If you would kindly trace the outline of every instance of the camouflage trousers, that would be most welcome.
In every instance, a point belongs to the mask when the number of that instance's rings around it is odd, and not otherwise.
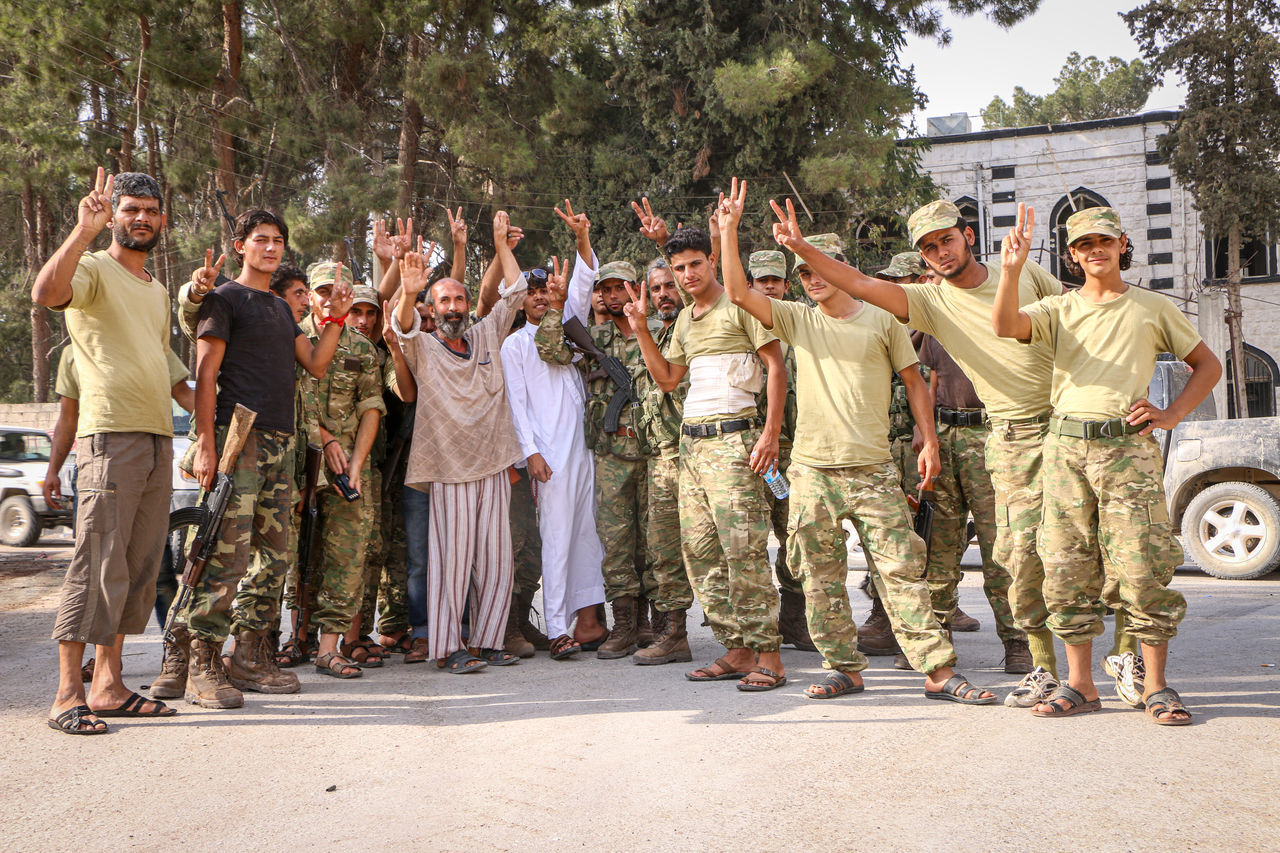
[[[407,589],[408,579],[407,538],[402,510],[403,481],[407,467],[408,452],[401,454],[399,465],[393,470],[384,472],[381,507],[382,557],[376,597],[378,618],[378,630],[386,636],[409,630]],[[373,624],[367,620],[363,624]]]
[[[360,607],[365,573],[365,555],[370,532],[367,500],[377,500],[368,496],[373,486],[372,465],[366,460],[360,479],[360,499],[349,503],[332,485],[320,490],[318,495],[319,523],[316,569],[313,584],[315,606],[311,622],[321,633],[344,633],[349,630]]]
[[[766,485],[765,494],[770,510],[770,526],[779,544],[774,565],[777,582],[783,592],[799,595],[803,593],[803,588],[798,578],[789,570],[787,553],[789,509],[789,498],[778,499]],[[779,472],[786,476],[789,469],[791,448],[790,444],[780,444],[777,467]]]
[[[1036,532],[1042,520],[1041,473],[1044,441],[1048,426],[1047,417],[1015,421],[992,419],[985,449],[986,465],[994,493],[996,533],[993,560],[1007,569],[1011,577],[1009,603],[1016,626],[1025,631],[1039,631],[1045,628],[1048,616],[1043,593],[1045,570],[1036,546]]]
[[[693,601],[693,592],[681,551],[679,501],[679,445],[660,448],[647,461],[648,482],[647,493],[648,503],[646,549],[654,585],[649,597],[657,610],[663,612],[689,609]]]
[[[683,434],[680,444],[679,506],[682,551],[689,578],[717,641],[729,649],[746,647],[758,653],[779,651],[781,640],[777,627],[779,597],[772,581],[767,551],[768,516],[764,480],[749,468],[749,456],[760,434],[755,428],[697,439]]]
[[[909,434],[904,437],[891,437],[890,450],[893,464],[898,473],[901,491],[905,495],[917,495],[920,479],[917,464],[917,455],[911,449],[912,438]],[[864,546],[864,555],[867,561],[869,574],[874,576],[875,562],[873,553]],[[874,600],[879,598],[880,594],[877,586],[873,583],[866,587],[867,595]]]
[[[289,563],[289,517],[294,503],[293,435],[255,429],[251,431],[232,472],[233,494],[227,506],[218,535],[219,541],[184,614],[177,614],[196,638],[221,644],[231,632],[271,630],[277,624],[281,595]],[[226,437],[227,426],[218,426],[215,435],[219,455]]]
[[[384,555],[384,542],[382,526],[382,473],[380,469],[370,465],[370,480],[362,482],[361,490],[362,496],[358,503],[362,505],[361,522],[366,533],[364,568],[361,581],[360,604],[359,610],[361,633],[366,635],[373,629],[377,590],[383,567]]]
[[[542,541],[538,523],[536,505],[532,490],[532,480],[527,468],[515,468],[519,478],[512,483],[509,510],[509,519],[515,570],[511,597],[516,600],[523,593],[531,597],[538,590],[542,575]]]
[[[606,453],[596,453],[595,458],[595,492],[597,511],[597,529],[605,554],[602,568],[606,601],[611,602],[621,597],[651,596],[655,587],[652,573],[647,570],[647,553],[644,533],[647,529],[647,463],[645,458],[630,460]]]
[[[1086,643],[1103,632],[1102,618],[1108,607],[1127,613],[1126,631],[1143,643],[1164,644],[1174,636],[1187,608],[1183,595],[1167,587],[1182,556],[1172,536],[1162,483],[1162,459],[1154,437],[1136,435],[1088,440],[1050,434],[1044,442],[1044,511],[1039,545],[1045,566],[1044,598],[1049,612],[1048,627],[1067,644]]]
[[[958,603],[958,585],[962,577],[961,560],[968,544],[967,517],[972,514],[981,553],[985,593],[995,618],[997,634],[1002,641],[1024,636],[1014,624],[1009,599],[1010,573],[992,557],[996,536],[994,491],[986,467],[984,450],[989,430],[985,426],[938,425],[942,469],[934,482],[935,508],[925,574],[935,612],[940,622],[947,623]]]
[[[850,519],[868,555],[876,555],[872,578],[884,603],[895,637],[914,669],[925,674],[956,662],[954,649],[933,611],[928,586],[923,579],[926,547],[914,532],[910,510],[900,486],[900,477],[892,463],[840,468],[814,468],[797,462],[792,465],[790,531],[791,558],[803,583],[810,636],[824,657],[824,668],[852,672],[867,668],[867,658],[857,650],[857,630],[852,615],[846,583],[849,572],[843,519]]]

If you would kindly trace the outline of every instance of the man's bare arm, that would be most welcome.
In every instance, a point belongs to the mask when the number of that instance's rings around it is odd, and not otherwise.
[[[77,429],[79,404],[77,399],[63,396],[60,400],[59,415],[53,432],[52,443],[48,468],[44,479],[43,494],[46,503],[54,509],[61,509],[63,496],[60,472],[73,444]]]
[[[921,478],[921,488],[928,488],[941,469],[939,443],[934,423],[934,414],[930,386],[920,374],[918,364],[912,364],[899,373],[906,390],[909,406],[923,445],[918,456],[918,468]]]
[[[1019,202],[1016,224],[1002,242],[1001,251],[1001,273],[994,302],[992,317],[993,330],[997,336],[1029,341],[1032,334],[1032,324],[1028,315],[1020,310],[1018,284],[1030,250],[1032,229],[1034,222],[1034,211]]]
[[[767,406],[764,428],[751,454],[750,465],[755,472],[762,475],[777,462],[780,431],[787,396],[788,374],[783,357],[780,344],[776,339],[762,346],[757,352],[767,370],[766,383],[767,399],[774,403]]]
[[[81,258],[101,231],[110,223],[112,218],[111,199],[114,183],[114,175],[106,176],[102,167],[98,167],[94,189],[79,202],[76,225],[63,243],[37,274],[32,291],[32,302],[49,308],[63,308],[71,301],[73,294],[71,283]]]
[[[728,198],[721,194],[717,222],[719,227],[722,256],[721,268],[725,288],[731,302],[741,307],[753,316],[767,329],[773,329],[772,300],[760,293],[749,288],[739,253],[738,227],[745,205],[746,181],[739,182],[735,176]]]
[[[638,295],[633,284],[624,282],[630,299],[623,309],[630,320],[647,369],[655,382],[666,394],[674,391],[687,371],[687,366],[670,363],[661,353],[647,326],[647,288],[641,286]]]

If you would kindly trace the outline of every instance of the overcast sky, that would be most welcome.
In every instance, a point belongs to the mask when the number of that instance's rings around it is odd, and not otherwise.
[[[1137,6],[1136,0],[1118,3],[1104,0],[1043,0],[1039,11],[1006,31],[982,17],[943,17],[954,38],[948,46],[941,48],[932,40],[909,38],[903,53],[903,62],[915,67],[919,88],[929,97],[927,108],[915,116],[920,133],[924,133],[924,117],[963,112],[971,114],[974,131],[981,128],[980,112],[996,94],[1011,102],[1014,87],[1019,85],[1036,95],[1045,95],[1054,89],[1053,81],[1071,50],[1105,59],[1115,55],[1127,61],[1139,57],[1139,51],[1117,11]],[[1183,104],[1183,92],[1173,76],[1152,93],[1145,110],[1177,108]]]

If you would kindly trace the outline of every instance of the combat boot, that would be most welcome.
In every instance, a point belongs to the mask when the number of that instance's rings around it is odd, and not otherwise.
[[[657,630],[650,618],[651,602],[644,596],[640,596],[637,600],[637,645],[641,650],[654,644]]]
[[[503,649],[508,653],[521,658],[532,658],[535,653],[535,645],[524,636],[521,630],[520,605],[517,599],[513,598],[509,610],[503,642]]]
[[[162,673],[151,682],[150,693],[152,697],[164,699],[173,698],[181,698],[184,694],[186,686],[190,653],[191,637],[184,625],[175,625],[172,630],[173,640],[166,638],[163,643]]]
[[[799,650],[814,652],[819,651],[810,636],[805,609],[805,599],[803,594],[784,590],[780,592],[781,600],[778,627],[784,645],[790,645]]]
[[[652,645],[637,652],[634,657],[634,663],[641,665],[653,665],[692,661],[692,655],[687,636],[686,621],[687,610],[677,610],[668,612],[655,611],[655,625],[658,629]]]
[[[235,688],[269,694],[299,693],[300,683],[295,673],[281,671],[276,664],[265,632],[244,630],[237,634],[235,649],[225,665],[228,679]]]
[[[631,654],[637,650],[637,598],[630,596],[622,596],[611,603],[614,620],[614,625],[608,637],[600,646],[596,656],[601,659],[617,659]]]
[[[1004,671],[1011,674],[1024,674],[1031,673],[1034,668],[1034,664],[1027,640],[1023,637],[1014,637],[1004,641],[1005,654]]]
[[[221,643],[213,643],[193,636],[190,646],[190,657],[185,694],[186,701],[203,707],[218,709],[237,708],[243,706],[243,693],[230,683],[221,659]]]
[[[976,632],[980,630],[981,624],[979,620],[965,613],[957,606],[952,613],[950,620],[951,629],[958,632]]]
[[[873,600],[871,613],[866,621],[857,628],[858,642],[858,650],[865,655],[874,656],[885,656],[899,654],[901,650],[893,633],[889,618],[880,598],[876,596]]]
[[[547,651],[550,647],[550,642],[547,636],[532,623],[529,617],[532,610],[532,604],[534,595],[534,591],[522,592],[517,596],[518,608],[518,628],[521,635],[532,645],[535,650]],[[506,651],[513,653],[510,649]]]

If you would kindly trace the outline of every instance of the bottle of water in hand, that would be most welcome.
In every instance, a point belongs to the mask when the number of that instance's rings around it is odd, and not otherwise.
[[[777,469],[776,461],[770,467],[763,476],[766,483],[774,495],[779,500],[783,500],[787,498],[789,494],[789,485],[785,477]]]

